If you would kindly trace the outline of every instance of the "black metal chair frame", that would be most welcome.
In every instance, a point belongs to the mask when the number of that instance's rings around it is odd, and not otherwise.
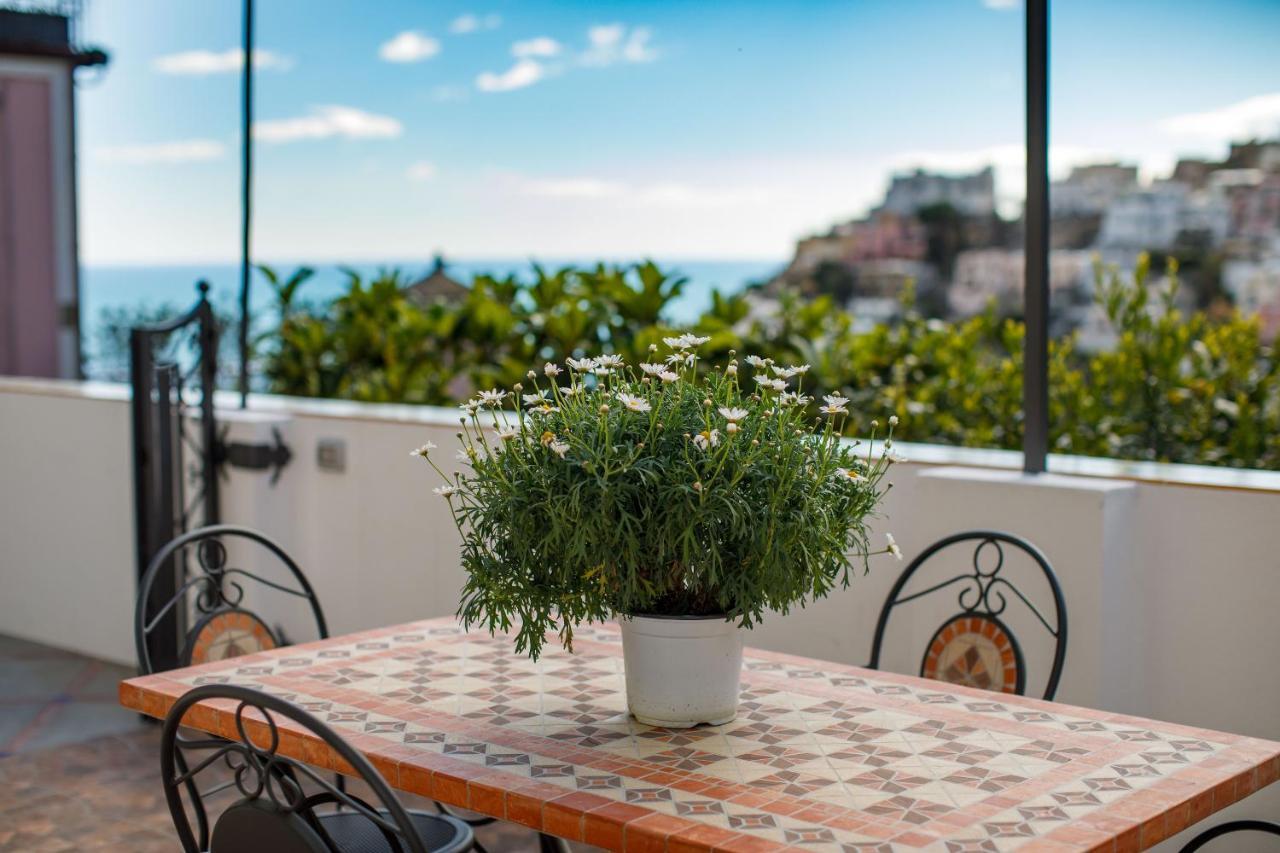
[[[183,849],[189,853],[207,850],[212,837],[203,801],[207,796],[234,787],[244,796],[236,805],[259,801],[265,796],[273,813],[300,816],[330,848],[337,849],[324,828],[324,820],[313,812],[316,805],[330,803],[350,809],[366,818],[382,833],[395,853],[428,853],[428,849],[410,815],[373,765],[331,728],[296,705],[261,691],[240,685],[212,684],[194,688],[176,701],[166,717],[161,740],[161,769],[165,796]],[[304,763],[278,753],[280,735],[274,715],[299,723],[317,736],[350,768],[348,772],[366,783],[383,809],[379,810],[335,785]],[[178,733],[185,715],[196,703],[214,699],[229,699],[240,702],[234,714],[239,741],[215,737],[188,739]],[[232,779],[205,791],[197,791],[194,777],[220,760],[233,772]],[[472,847],[472,830],[462,821],[446,815],[419,815],[451,825],[459,840],[446,851],[456,853]],[[185,788],[197,817],[198,832],[194,832],[180,793]],[[265,726],[265,737],[251,738],[249,726]],[[185,752],[207,752],[193,765],[186,760]],[[307,794],[300,777],[319,789],[319,793]],[[262,719],[245,718],[245,709],[256,710]]]
[[[148,641],[149,637],[172,610],[185,602],[187,595],[194,590],[196,610],[207,616],[228,608],[239,607],[245,591],[234,577],[242,576],[275,590],[306,599],[311,606],[319,639],[328,639],[329,633],[322,607],[305,575],[297,564],[280,545],[259,531],[238,525],[221,524],[195,529],[171,540],[153,557],[140,583],[135,613],[135,642],[141,674],[150,674],[154,672]],[[292,589],[242,569],[225,567],[225,552],[216,555],[216,561],[197,550],[195,575],[190,573],[178,586],[173,596],[150,611],[149,600],[156,580],[176,556],[195,543],[199,549],[205,541],[221,543],[223,537],[241,538],[257,543],[276,557],[286,566],[298,585],[298,589]],[[440,813],[463,821],[473,828],[496,823],[497,818],[481,815],[464,817],[442,803],[435,803]]]
[[[151,560],[140,583],[135,611],[135,643],[141,673],[148,674],[155,672],[147,639],[170,612],[186,602],[188,593],[195,591],[195,607],[202,614],[209,615],[225,609],[238,607],[244,597],[244,588],[235,578],[242,577],[283,593],[308,600],[320,639],[329,638],[327,624],[320,603],[306,577],[293,559],[275,542],[260,532],[243,526],[221,524],[203,527],[180,535],[164,545]],[[245,570],[226,566],[226,552],[221,540],[225,537],[251,540],[269,551],[287,567],[299,587],[294,589]],[[152,608],[150,598],[156,580],[171,564],[172,559],[193,543],[197,545],[196,572],[191,572],[189,560],[184,562],[184,576],[172,597]]]
[[[1008,533],[990,530],[973,530],[954,534],[937,541],[912,560],[894,584],[880,612],[874,635],[869,668],[878,670],[884,637],[891,613],[895,608],[957,584],[964,584],[959,594],[960,615],[973,615],[998,621],[1008,604],[1007,591],[1022,602],[1055,640],[1055,651],[1043,698],[1051,701],[1057,690],[1065,658],[1067,638],[1067,615],[1064,597],[1056,575],[1044,554],[1028,541]],[[1022,592],[1000,573],[1004,563],[1004,544],[1012,546],[1029,555],[1040,568],[1050,587],[1055,606],[1055,621],[1052,626],[1042,613]],[[903,591],[913,576],[929,559],[943,550],[959,543],[977,541],[973,556],[973,571],[953,577],[919,591],[904,595]],[[995,567],[984,571],[981,560],[983,548],[994,547],[997,557]],[[1017,692],[1022,693],[1026,685],[1019,683]]]
[[[1233,832],[1253,831],[1265,833],[1280,837],[1280,824],[1268,821],[1249,819],[1241,819],[1227,822],[1214,826],[1202,832],[1181,848],[1180,853],[1192,853],[1219,837]]]

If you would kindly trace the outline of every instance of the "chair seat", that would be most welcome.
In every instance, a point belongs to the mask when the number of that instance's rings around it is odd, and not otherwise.
[[[384,834],[366,817],[350,810],[319,815],[324,829],[342,853],[396,853]],[[433,853],[464,853],[472,847],[474,838],[471,828],[464,822],[451,816],[410,810],[408,814],[427,847]]]

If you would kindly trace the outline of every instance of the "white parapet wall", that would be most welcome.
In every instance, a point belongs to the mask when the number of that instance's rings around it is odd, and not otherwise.
[[[1280,740],[1280,682],[1274,662],[1280,629],[1280,474],[1053,457],[1050,474],[1032,478],[1016,470],[1017,454],[918,446],[905,448],[912,461],[897,468],[876,536],[891,530],[909,558],[943,535],[971,527],[1008,530],[1039,544],[1058,572],[1069,609],[1069,643],[1058,700]],[[301,563],[324,605],[333,634],[454,612],[463,578],[457,557],[458,535],[443,500],[431,493],[435,475],[408,451],[429,440],[451,464],[456,447],[457,413],[451,410],[260,396],[246,414],[229,406],[218,413],[232,441],[267,441],[276,429],[295,455],[275,486],[266,472],[229,469],[223,487],[223,521],[259,527],[281,542]],[[0,378],[0,632],[122,662],[133,661],[132,616],[136,578],[127,390],[119,386]],[[902,565],[882,555],[848,589],[760,625],[748,640],[755,645],[849,663],[867,661],[876,616]],[[886,642],[885,667],[916,672],[931,632],[958,607],[953,595],[894,617]],[[1033,692],[1041,683],[1052,640],[1014,601],[1005,616],[1025,649]],[[1232,815],[1280,816],[1280,793],[1265,792],[1233,808]],[[1039,605],[1050,606],[1044,583],[1023,565],[1015,578]],[[317,463],[322,444],[344,456],[343,471],[328,470]]]

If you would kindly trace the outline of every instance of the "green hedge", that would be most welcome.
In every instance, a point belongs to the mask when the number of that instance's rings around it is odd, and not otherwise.
[[[265,268],[279,301],[279,324],[258,342],[259,362],[274,393],[380,402],[451,404],[468,398],[474,389],[513,385],[531,364],[614,351],[637,363],[650,345],[676,330],[660,322],[664,307],[680,293],[685,281],[648,263],[549,270],[534,266],[530,280],[477,276],[462,302],[419,307],[403,295],[404,277],[390,270],[366,282],[352,272],[347,292],[327,305],[307,306],[296,298],[310,271],[301,269],[286,281]],[[1275,350],[1263,342],[1257,317],[1187,315],[1175,307],[1176,263],[1169,263],[1169,286],[1156,294],[1149,285],[1149,262],[1144,256],[1131,276],[1098,266],[1096,295],[1119,339],[1113,350],[1089,355],[1078,352],[1074,336],[1052,341],[1050,365],[1051,448],[1058,452],[1129,459],[1280,469],[1280,381]],[[714,294],[712,306],[689,328],[712,339],[704,353],[711,362],[731,351],[812,364],[805,390],[817,395],[840,391],[865,418],[850,418],[849,432],[863,432],[874,415],[899,412],[901,440],[979,447],[1020,448],[1023,324],[989,313],[951,323],[920,316],[907,293],[904,320],[855,332],[853,317],[825,297],[809,300],[785,294],[777,317],[751,318],[746,297]]]

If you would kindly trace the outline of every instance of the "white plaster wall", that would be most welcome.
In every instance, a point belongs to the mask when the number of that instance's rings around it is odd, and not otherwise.
[[[130,662],[134,659],[131,625],[135,588],[130,442],[128,406],[122,401],[0,392],[0,632],[112,660]]]
[[[909,557],[943,534],[970,527],[995,527],[1024,535],[1041,547],[1058,570],[1070,607],[1070,639],[1060,700],[1280,740],[1280,680],[1274,663],[1280,628],[1280,491],[1211,488],[1054,475],[1029,479],[1011,471],[908,464],[897,467],[876,535],[891,529]],[[232,470],[224,488],[224,520],[264,528],[297,557],[324,603],[333,633],[452,613],[463,578],[456,557],[457,535],[442,499],[431,493],[435,474],[407,451],[431,439],[447,461],[456,447],[452,413],[406,407],[321,403],[261,398],[250,415],[223,412],[234,440],[266,440],[275,425],[296,456],[274,488],[265,473]],[[133,556],[127,403],[121,393],[0,380],[0,631],[120,661],[132,661]],[[848,589],[758,627],[749,643],[849,663],[866,662],[876,613],[902,565],[882,555]],[[948,609],[922,610],[892,623],[885,665],[915,672],[927,638]],[[318,441],[333,438],[345,441],[348,465],[342,474],[319,470],[315,458]],[[1258,794],[1231,810],[1234,815],[1280,816],[1280,790]],[[1034,626],[1009,613],[1034,670],[1044,661]],[[947,455],[936,447],[915,455],[937,460]],[[288,625],[302,624],[296,610],[283,617]]]

